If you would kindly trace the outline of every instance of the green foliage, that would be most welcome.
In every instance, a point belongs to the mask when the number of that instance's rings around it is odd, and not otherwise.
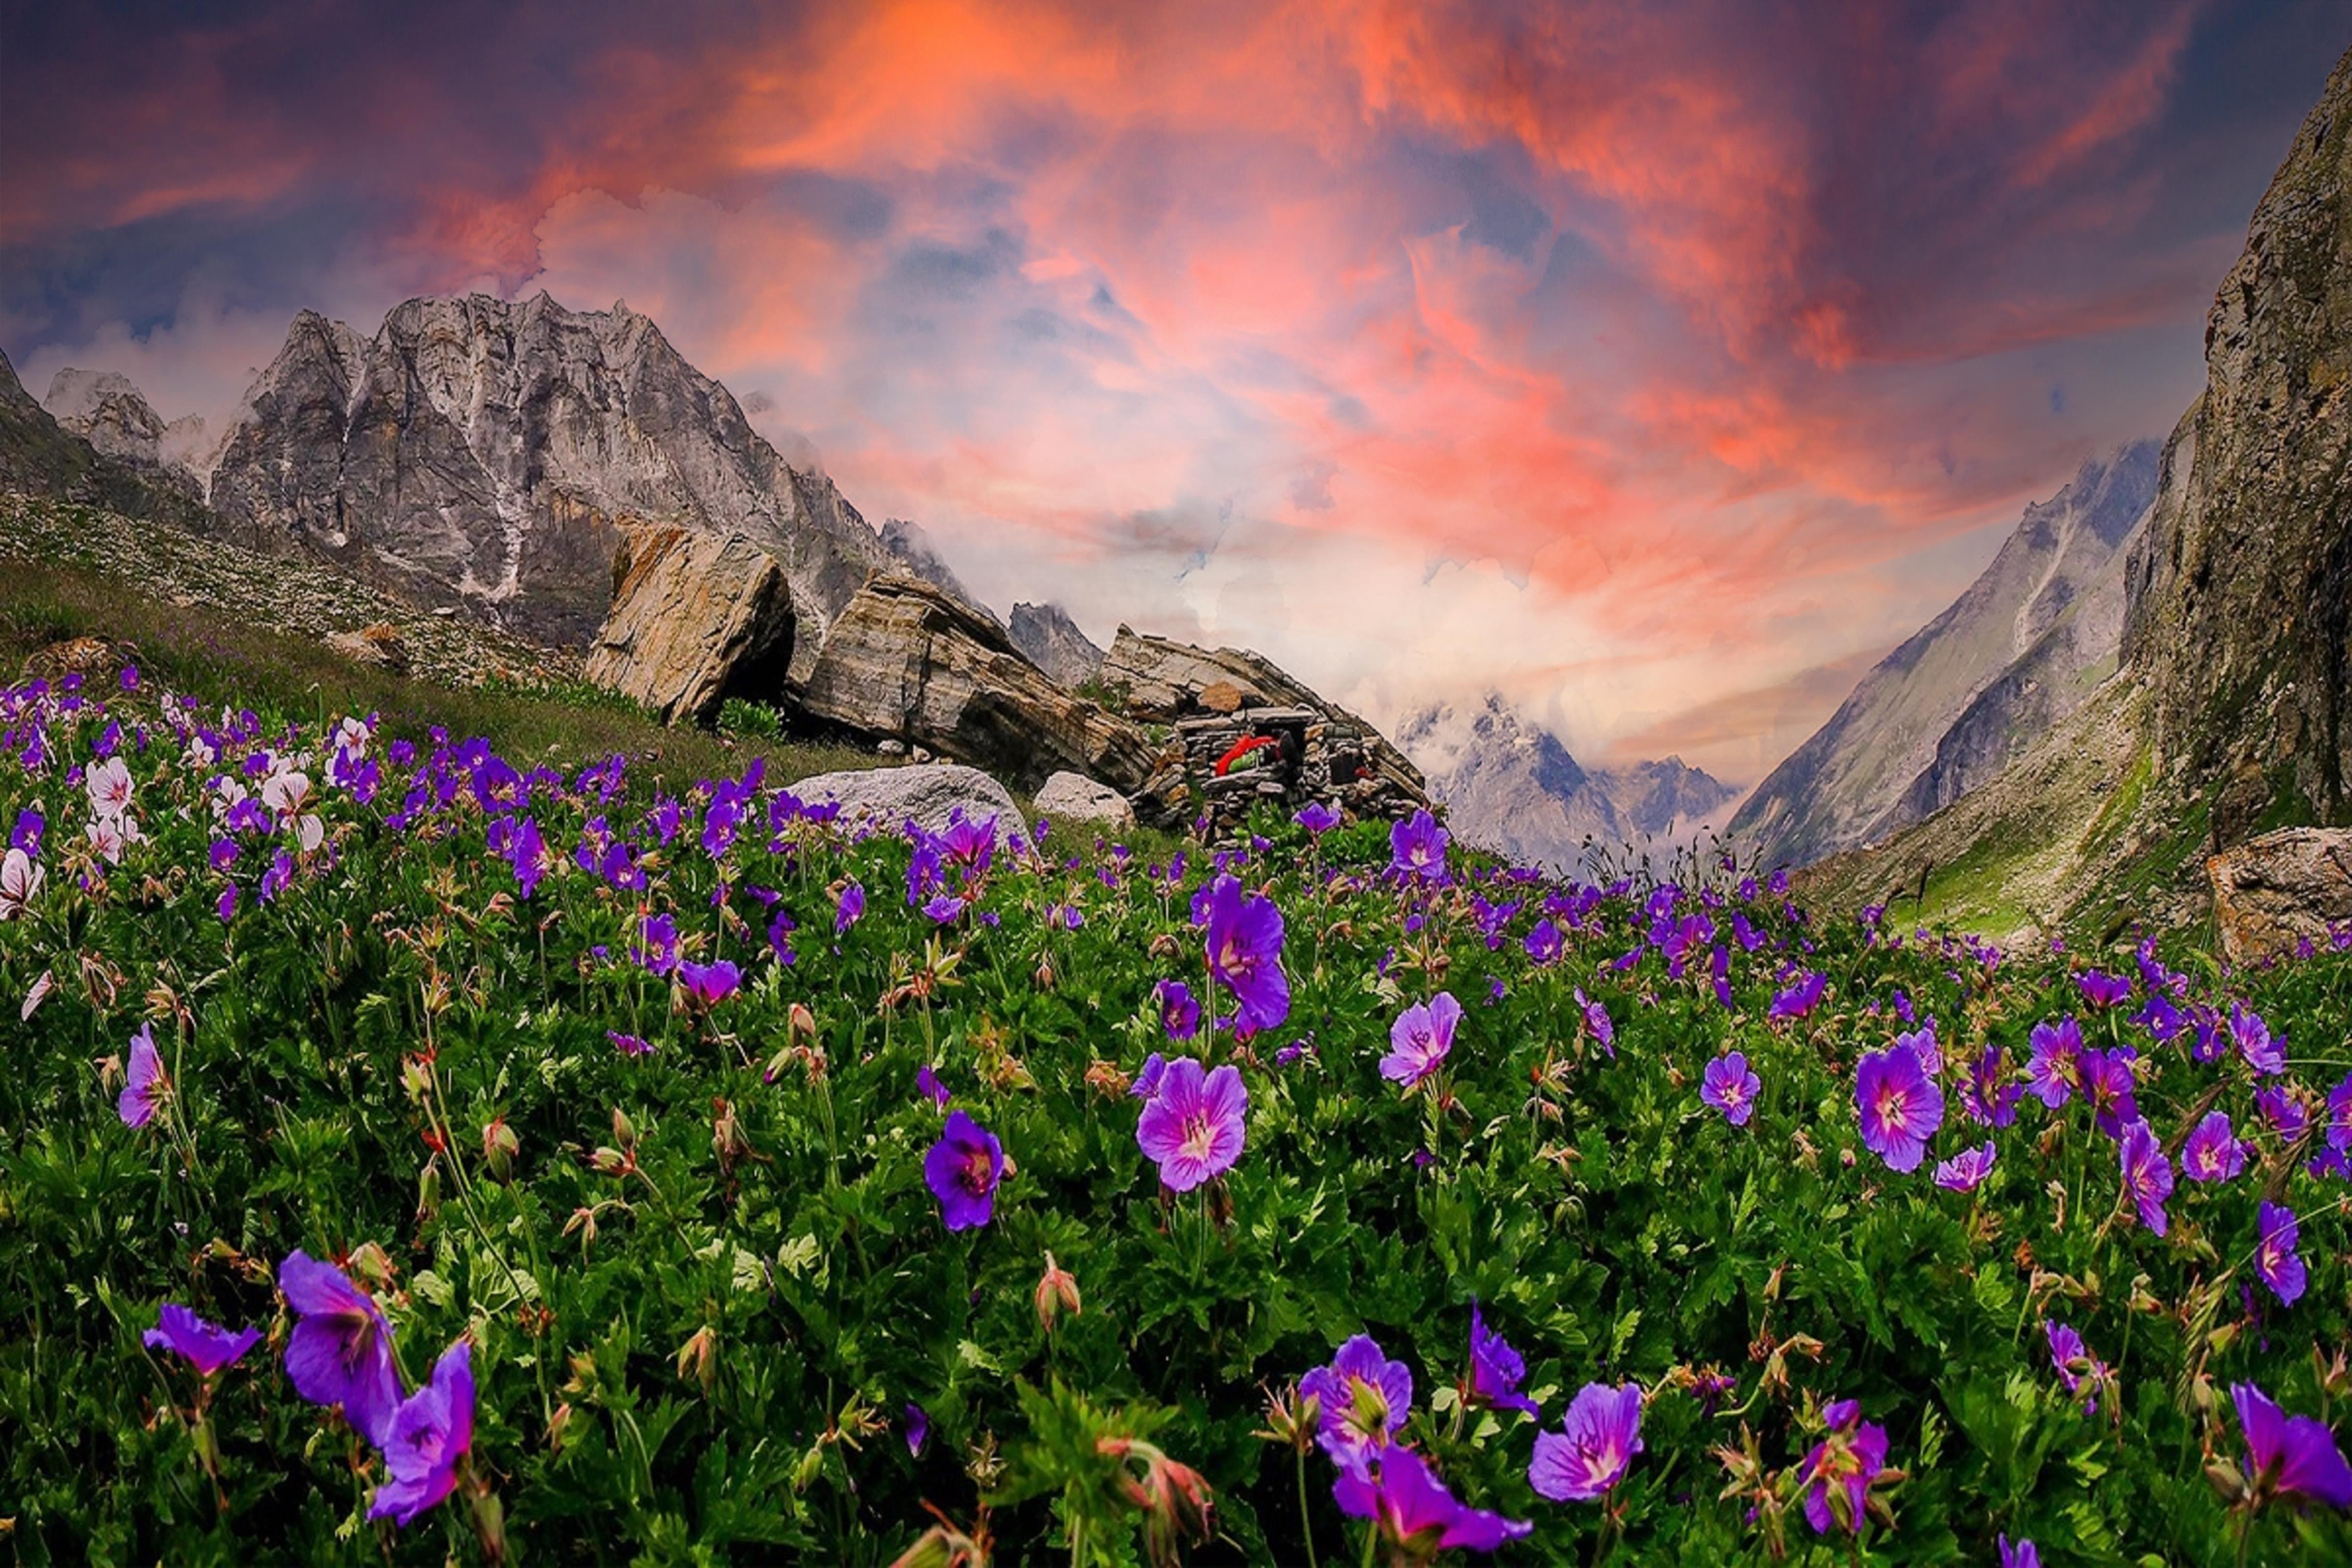
[[[1271,816],[1236,870],[1283,911],[1291,1011],[1277,1033],[1168,1040],[1154,989],[1167,979],[1213,994],[1190,906],[1209,857],[1162,839],[1121,853],[1067,831],[960,875],[970,908],[944,925],[908,904],[908,841],[810,819],[762,784],[725,832],[733,791],[646,765],[596,777],[458,742],[397,752],[387,728],[339,762],[325,732],[163,704],[151,681],[107,712],[15,700],[0,716],[0,829],[38,806],[46,886],[0,924],[0,1014],[52,983],[9,1038],[0,1127],[0,1500],[26,1562],[470,1561],[500,1539],[517,1562],[937,1561],[984,1542],[1000,1562],[1354,1562],[1368,1546],[1333,1503],[1330,1461],[1295,1433],[1296,1380],[1360,1332],[1412,1369],[1416,1398],[1401,1431],[1465,1501],[1535,1525],[1506,1561],[1990,1563],[1996,1534],[2035,1539],[2047,1563],[2232,1560],[2341,1561],[2352,1542],[2337,1514],[2224,1509],[2203,1479],[2205,1457],[2241,1454],[2228,1385],[2253,1380],[2297,1414],[2326,1415],[2352,1384],[2328,1363],[2352,1330],[2336,1184],[2266,1129],[2236,1053],[2210,1065],[2083,1001],[2064,958],[1820,924],[1717,868],[1685,865],[1686,891],[1650,908],[1644,884],[1605,896],[1460,864],[1443,889],[1394,884],[1383,824],[1309,835]],[[293,1248],[349,1262],[387,1311],[409,1384],[460,1334],[473,1341],[479,1414],[465,1484],[404,1531],[365,1517],[383,1463],[288,1383],[276,1271]],[[2164,1238],[2134,1224],[2111,1142],[2081,1100],[1988,1133],[1959,1109],[1965,1065],[2071,1011],[2094,1045],[2139,1047],[2138,1103],[2174,1156],[2193,1117],[2220,1106],[2251,1144],[2241,1180],[2179,1186]],[[1465,1396],[1471,1303],[1525,1355],[1549,1429],[1584,1384],[1641,1384],[1643,1447],[1604,1504],[1545,1501],[1528,1480],[1536,1423]],[[1250,1094],[1244,1153],[1221,1182],[1171,1194],[1139,1146],[1129,1079],[1154,1049],[1238,1064]],[[2186,1003],[2248,999],[2291,1041],[2287,1082],[2318,1107],[2352,1030],[2352,961],[2331,952],[2250,976],[2185,975]],[[1898,1175],[1864,1145],[1854,1116],[1855,1060],[1890,1045],[1897,1001],[1938,1022],[1947,1114],[1926,1164]],[[1862,1541],[1819,1540],[1801,1516],[1802,1460],[1838,1398],[1887,1431],[1892,1477]],[[923,1169],[943,1113],[917,1086],[927,1067],[1010,1157],[987,1226],[949,1233]],[[166,1300],[266,1340],[208,1385],[142,1338]],[[1466,1012],[1440,1071],[1409,1093],[1380,1070],[1399,1012],[1444,990]],[[113,864],[90,851],[83,769],[109,744],[127,763],[141,835]],[[2300,1213],[2309,1290],[2288,1308],[2252,1279],[2256,1203],[2266,1194]],[[684,960],[738,965],[741,989],[709,1005],[635,960],[654,917],[675,921]],[[2070,1321],[2116,1373],[2093,1413],[2063,1388],[2041,1325]],[[144,1130],[118,1115],[121,1058],[151,1025],[172,1089]],[[1698,1098],[1706,1064],[1736,1047],[1762,1080],[1752,1121],[1737,1128]],[[309,794],[237,826],[218,779],[256,788],[291,767]],[[1934,1162],[1991,1136],[2000,1162],[1973,1194],[1935,1185]],[[1772,999],[1801,967],[1827,975],[1827,995],[1802,1017],[1774,1017]],[[526,816],[547,846],[536,887],[518,879],[512,837]],[[1525,944],[1540,919],[1560,931],[1562,956],[1538,963]],[[1049,1254],[1082,1300],[1041,1309]],[[854,879],[867,912],[837,931],[836,897]],[[642,887],[599,858],[625,839]],[[1578,991],[1614,1026],[1605,1048]]]

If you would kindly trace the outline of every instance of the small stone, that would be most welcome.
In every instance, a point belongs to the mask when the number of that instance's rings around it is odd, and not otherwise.
[[[1110,787],[1074,773],[1065,771],[1052,774],[1035,795],[1033,805],[1037,815],[1049,820],[1095,823],[1115,831],[1131,828],[1136,821],[1135,811],[1128,799]]]
[[[920,764],[930,763],[933,760],[933,753],[920,744],[912,747],[909,753],[910,759],[914,763]]]
[[[884,738],[877,742],[876,749],[878,754],[890,757],[904,757],[908,749],[904,742],[894,738]]]

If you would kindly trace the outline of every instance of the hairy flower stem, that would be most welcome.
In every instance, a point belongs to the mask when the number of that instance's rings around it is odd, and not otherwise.
[[[1314,1543],[1307,1477],[1306,1449],[1294,1444],[1297,1495],[1301,1512],[1301,1528],[1307,1568],[1319,1568]]]

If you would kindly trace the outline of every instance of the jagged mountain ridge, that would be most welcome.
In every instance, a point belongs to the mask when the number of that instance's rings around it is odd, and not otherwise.
[[[1090,641],[1058,603],[1041,605],[1017,602],[1012,609],[1007,626],[1013,645],[1057,683],[1073,689],[1099,675],[1107,652]]]
[[[1868,673],[1830,720],[1759,784],[1730,822],[1731,836],[1766,863],[1802,864],[1884,837],[1978,785],[2069,712],[2114,668],[2122,635],[2125,559],[2155,497],[2159,447],[2143,440],[2084,463],[2073,479],[2046,501],[2030,505],[1990,563],[1956,601]]]
[[[161,521],[200,531],[207,521],[200,500],[154,470],[97,449],[87,437],[65,427],[23,387],[5,353],[0,353],[0,489],[93,506],[135,519]]]
[[[364,580],[428,603],[450,604],[558,647],[581,647],[593,636],[611,601],[611,567],[625,521],[674,521],[749,538],[785,567],[802,625],[821,631],[871,574],[901,562],[825,475],[792,467],[755,431],[729,390],[688,363],[651,321],[618,302],[608,311],[570,311],[542,292],[518,303],[483,295],[409,300],[390,310],[372,339],[309,310],[297,316],[278,354],[256,380],[208,477],[210,503],[237,542],[321,555]],[[813,659],[816,637],[800,639]]]
[[[1561,871],[1578,870],[1588,846],[1605,850],[1647,839],[1659,845],[1686,842],[1739,792],[1673,757],[1615,769],[1587,769],[1550,732],[1527,721],[1496,693],[1488,692],[1472,705],[1429,704],[1407,717],[1397,730],[1396,743],[1425,773],[1433,795],[1445,803],[1450,828],[1467,842]]]

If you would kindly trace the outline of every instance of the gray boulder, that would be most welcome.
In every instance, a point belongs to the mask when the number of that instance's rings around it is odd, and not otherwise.
[[[2352,829],[2294,826],[2265,834],[2211,857],[2207,863],[2217,926],[2225,955],[2233,964],[2290,955],[2305,939],[2325,946],[2332,925],[2352,921]]]
[[[1125,796],[1110,787],[1078,774],[1065,771],[1053,773],[1034,795],[1033,805],[1039,816],[1052,822],[1091,823],[1113,831],[1123,831],[1135,826],[1135,811]]]
[[[791,794],[812,805],[832,802],[841,805],[844,820],[869,819],[879,827],[893,831],[908,820],[931,833],[942,831],[957,809],[969,820],[996,819],[1001,831],[1027,834],[1027,823],[1001,783],[977,769],[949,763],[842,771],[814,776],[790,786]]]
[[[782,570],[772,556],[740,535],[720,536],[676,525],[646,525],[630,530],[614,561],[613,604],[584,665],[585,679],[631,697],[670,722],[707,721],[730,695],[771,698],[780,692],[793,648],[795,623],[790,590]]]

